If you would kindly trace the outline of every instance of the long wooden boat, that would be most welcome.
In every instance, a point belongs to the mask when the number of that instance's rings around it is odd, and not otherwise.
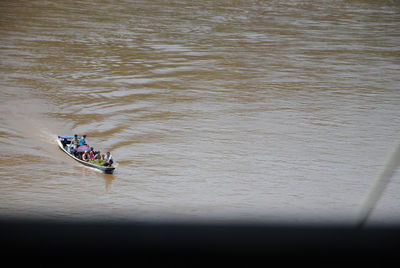
[[[94,164],[81,160],[70,153],[64,148],[63,143],[64,141],[64,144],[70,144],[74,136],[58,136],[57,141],[59,148],[63,151],[69,156],[80,163],[88,167],[94,168],[102,171],[106,173],[113,173],[115,169],[115,167],[113,166],[102,166]]]

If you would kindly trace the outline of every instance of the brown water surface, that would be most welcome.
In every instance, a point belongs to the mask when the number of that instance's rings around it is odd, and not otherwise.
[[[281,1],[58,1],[0,1],[0,215],[57,219],[123,219],[254,220],[308,220],[321,222],[339,219],[353,221],[370,187],[383,168],[389,155],[400,140],[400,6],[397,1],[309,1],[303,0]],[[55,136],[79,134],[88,133],[88,143],[104,152],[111,151],[118,164],[115,175],[106,175],[79,165],[60,151],[55,144]],[[385,222],[400,219],[400,177],[397,172],[372,215],[372,221]]]

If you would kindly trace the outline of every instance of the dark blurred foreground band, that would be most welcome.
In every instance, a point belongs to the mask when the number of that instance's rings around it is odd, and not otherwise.
[[[226,263],[265,261],[269,262],[302,263],[317,260],[322,257],[332,263],[340,262],[349,258],[358,262],[378,261],[382,263],[393,261],[398,256],[400,247],[400,226],[373,226],[360,229],[350,225],[306,225],[277,224],[207,223],[202,224],[180,223],[129,222],[113,223],[38,221],[30,220],[0,220],[0,233],[3,257],[9,257],[13,260],[26,260],[47,261],[54,258],[59,265],[59,260],[70,262],[76,260],[94,263],[112,263],[123,261],[145,261],[149,263],[181,262],[185,260],[195,260],[197,264],[206,264],[211,260]]]

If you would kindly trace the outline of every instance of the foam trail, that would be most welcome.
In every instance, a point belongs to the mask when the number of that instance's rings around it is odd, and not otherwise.
[[[45,116],[45,111],[42,106],[44,106],[37,101],[33,101],[30,99],[19,99],[6,102],[0,106],[0,122],[7,127],[9,133],[11,131],[20,138],[8,139],[8,142],[12,146],[19,148],[23,148],[21,153],[25,154],[47,156],[61,160],[62,159],[58,152],[56,140],[57,138],[57,129],[60,128]]]
[[[357,224],[358,228],[362,228],[365,224],[369,217],[369,216],[382,195],[382,194],[389,183],[395,172],[397,168],[400,164],[400,142],[396,149],[391,156],[386,166],[381,174],[375,182],[370,191],[366,199],[363,203],[360,213],[357,219]]]

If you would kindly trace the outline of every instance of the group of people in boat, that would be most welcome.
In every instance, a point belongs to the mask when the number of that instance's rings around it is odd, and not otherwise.
[[[104,161],[103,167],[104,166],[110,166],[114,163],[112,156],[110,152],[103,154],[102,155],[100,151],[94,151],[94,148],[88,146],[86,140],[87,135],[85,132],[79,139],[77,134],[75,134],[73,139],[71,140],[70,144],[67,144],[67,140],[65,138],[63,141],[63,145],[66,150],[77,158],[83,161],[88,162],[91,160]],[[80,150],[77,149],[84,145],[84,151]]]

